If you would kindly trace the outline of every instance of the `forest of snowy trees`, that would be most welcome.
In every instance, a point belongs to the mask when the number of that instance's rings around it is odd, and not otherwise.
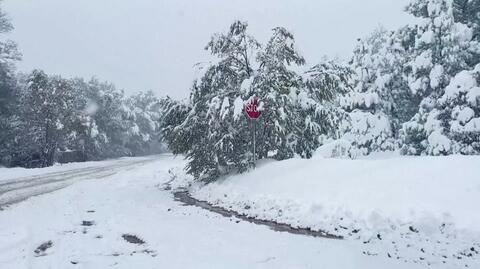
[[[40,70],[35,70],[28,74],[15,74],[15,62],[22,58],[14,41],[0,41],[0,165],[31,167],[41,167],[50,166],[57,161],[63,162],[97,160],[116,157],[142,155],[161,152],[163,148],[159,137],[160,101],[152,92],[141,93],[127,98],[121,90],[117,89],[111,84],[92,79],[88,81],[81,79],[67,79],[54,75],[48,75]],[[14,28],[4,13],[0,11],[0,34],[6,34]]]
[[[258,159],[271,158],[282,160],[296,156],[308,158],[320,147],[332,157],[357,157],[379,151],[398,151],[407,155],[480,154],[480,0],[414,0],[404,10],[417,18],[416,22],[394,30],[376,29],[369,37],[359,39],[349,62],[326,61],[310,67],[298,51],[292,34],[280,27],[273,29],[271,37],[266,44],[261,44],[248,33],[247,23],[235,21],[227,32],[214,35],[206,48],[216,59],[210,65],[203,67],[203,75],[192,84],[190,101],[184,103],[167,99],[166,121],[162,122],[164,138],[172,152],[186,154],[189,163],[186,170],[195,177],[209,180],[230,172],[241,172],[252,166],[251,135],[251,122],[242,114],[244,103],[257,96],[262,102],[263,115],[257,123]]]
[[[3,165],[33,167],[48,166],[72,152],[84,160],[98,160],[112,157],[141,155],[160,152],[164,143],[174,154],[183,154],[188,160],[187,171],[197,178],[211,180],[230,172],[244,172],[252,166],[251,134],[252,123],[244,114],[244,104],[253,98],[260,98],[263,113],[257,124],[257,159],[270,158],[281,160],[295,157],[310,158],[320,147],[334,157],[357,157],[380,151],[398,151],[406,155],[480,154],[480,0],[413,0],[404,10],[417,18],[416,22],[395,30],[377,29],[369,36],[359,40],[349,61],[329,60],[307,66],[292,33],[282,27],[273,28],[270,37],[264,45],[249,33],[247,22],[236,21],[223,33],[214,34],[205,48],[215,59],[201,67],[202,74],[192,83],[189,99],[184,101],[156,97],[150,92],[127,97],[111,84],[96,80],[66,79],[36,70],[28,74],[15,74],[14,64],[21,58],[14,42],[8,40],[0,43],[0,156]],[[13,28],[2,12],[0,19],[0,33],[6,33]]]

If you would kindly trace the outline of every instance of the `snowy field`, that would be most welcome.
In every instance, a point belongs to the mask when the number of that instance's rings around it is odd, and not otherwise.
[[[276,232],[264,227],[228,218],[194,207],[188,207],[174,201],[171,193],[160,187],[172,178],[168,170],[185,165],[183,160],[166,155],[147,163],[141,162],[133,168],[97,180],[94,175],[88,180],[83,180],[58,191],[31,198],[26,201],[10,206],[0,212],[0,268],[60,268],[209,268],[320,268],[343,269],[366,268],[370,269],[399,268],[424,268],[419,265],[414,266],[382,257],[374,257],[362,254],[361,245],[353,241],[321,239]],[[109,166],[109,162],[99,162],[99,166]]]
[[[364,254],[421,264],[438,266],[445,265],[449,268],[471,267],[480,268],[479,254],[480,246],[480,216],[478,207],[480,203],[480,156],[450,156],[448,157],[396,157],[355,160],[331,159],[315,158],[310,160],[294,159],[278,162],[267,162],[262,164],[254,171],[247,174],[231,176],[221,181],[202,187],[193,188],[193,196],[199,199],[208,201],[213,204],[232,209],[252,217],[285,223],[300,227],[308,227],[344,236],[346,239],[361,242]]]

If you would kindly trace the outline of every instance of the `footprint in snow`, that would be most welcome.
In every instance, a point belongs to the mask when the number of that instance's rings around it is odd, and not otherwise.
[[[53,243],[50,239],[49,241],[43,243],[39,246],[36,248],[34,252],[36,257],[45,256],[47,255],[45,251],[52,247],[53,247]]]

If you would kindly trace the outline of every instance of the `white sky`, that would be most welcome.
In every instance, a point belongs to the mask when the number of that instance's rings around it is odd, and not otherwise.
[[[141,90],[152,90],[161,95],[168,94],[176,98],[186,97],[195,73],[193,65],[206,59],[208,55],[203,49],[212,33],[226,30],[235,19],[249,21],[250,31],[262,43],[269,37],[271,27],[284,26],[295,34],[297,46],[311,65],[325,56],[345,58],[349,57],[357,38],[365,36],[381,24],[389,30],[402,25],[413,19],[401,10],[410,0],[269,0],[44,0],[3,0],[3,8],[14,22],[15,30],[9,37],[18,42],[24,58],[18,69],[25,72],[39,67],[49,73],[62,75],[67,77],[78,76],[87,78],[94,76],[111,82],[131,93]]]

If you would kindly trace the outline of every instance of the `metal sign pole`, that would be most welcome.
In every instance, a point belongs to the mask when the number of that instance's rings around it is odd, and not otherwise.
[[[253,165],[254,169],[255,169],[257,156],[256,155],[256,129],[257,121],[261,114],[261,111],[258,110],[258,100],[259,99],[255,98],[248,101],[245,106],[245,111],[247,115],[250,120],[251,124],[253,124],[253,157],[252,155]],[[252,127],[250,124],[249,128],[252,129]]]
[[[253,133],[253,156],[254,168],[256,168],[256,120],[253,120],[253,126],[254,124]]]

